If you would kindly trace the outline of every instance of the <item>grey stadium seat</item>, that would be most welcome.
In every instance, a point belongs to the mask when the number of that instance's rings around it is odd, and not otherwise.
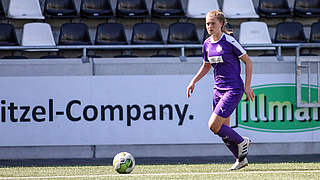
[[[172,23],[174,24],[170,24],[169,28],[168,37],[168,44],[199,44],[200,42],[198,37],[197,30],[195,25],[191,23]]]
[[[138,23],[134,25],[133,30],[131,41],[131,44],[161,44],[165,43],[163,41],[161,30],[159,25],[155,23]]]
[[[82,23],[66,23],[62,25],[60,29],[59,41],[59,45],[92,45],[87,25]]]
[[[97,26],[97,28],[95,40],[95,45],[126,45],[128,44],[126,36],[123,25],[119,23],[102,23]]]

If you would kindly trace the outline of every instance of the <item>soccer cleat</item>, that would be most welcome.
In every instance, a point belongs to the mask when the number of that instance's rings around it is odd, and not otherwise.
[[[238,145],[238,156],[239,162],[243,161],[247,156],[248,154],[248,150],[250,143],[250,139],[247,137],[243,137],[244,141],[239,144]]]
[[[248,162],[247,158],[244,158],[243,161],[239,161],[237,158],[236,161],[232,166],[232,167],[227,170],[238,170],[247,166],[248,166]]]

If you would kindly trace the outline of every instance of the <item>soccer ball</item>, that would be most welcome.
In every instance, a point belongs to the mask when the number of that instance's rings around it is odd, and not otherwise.
[[[122,174],[127,173],[131,173],[135,166],[135,160],[133,156],[130,153],[126,152],[120,152],[114,157],[113,162],[113,166],[114,168],[117,172]]]

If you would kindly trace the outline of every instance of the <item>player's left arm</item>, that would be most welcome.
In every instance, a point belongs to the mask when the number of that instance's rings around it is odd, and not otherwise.
[[[255,96],[251,87],[252,73],[252,62],[248,55],[247,54],[243,54],[240,58],[241,60],[245,65],[245,76],[246,74],[245,83],[245,92],[247,96],[249,99],[249,100],[253,101]]]

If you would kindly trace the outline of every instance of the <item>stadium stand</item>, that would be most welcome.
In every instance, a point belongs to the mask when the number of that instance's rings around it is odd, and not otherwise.
[[[274,42],[277,43],[306,43],[307,41],[305,35],[304,29],[302,24],[298,22],[282,22],[277,25]]]
[[[116,13],[117,17],[124,18],[144,18],[149,16],[149,12],[147,8],[145,0],[118,0],[117,2],[116,9]]]
[[[320,0],[295,0],[294,5],[294,9],[293,11],[295,16],[306,17],[320,17]]]
[[[271,45],[272,43],[268,29],[268,27],[266,23],[265,22],[249,21],[251,22],[244,22],[240,24],[240,31],[239,40],[240,44],[267,44]],[[270,49],[274,50],[276,48],[272,47],[248,47],[245,49],[250,50],[263,50]]]
[[[83,23],[66,23],[61,26],[59,40],[59,45],[92,45],[87,25]]]
[[[132,34],[131,43],[132,44],[163,44],[164,42],[162,36],[161,30],[159,25],[155,23],[138,23],[134,25]]]
[[[42,14],[41,8],[40,5],[39,0],[27,0],[29,1],[21,0],[10,0],[8,11],[8,18],[19,19],[44,19],[44,17]]]
[[[170,24],[169,28],[168,37],[167,42],[168,40],[168,44],[199,44],[200,42],[198,37],[197,30],[195,25],[191,23],[172,23],[174,24]]]
[[[76,3],[72,0],[47,0],[45,1],[44,10],[44,14],[46,18],[73,18],[77,16],[77,10],[75,4]]]
[[[96,31],[95,43],[93,44],[98,45],[127,45],[128,43],[126,35],[124,29],[123,25],[119,23],[101,23],[103,24],[99,24]]]
[[[134,26],[139,23],[154,23],[159,25],[163,43],[155,43],[157,50],[161,50],[155,54],[149,55],[149,53],[143,54],[143,51],[148,52],[146,48],[139,54],[143,57],[156,56],[166,56],[169,49],[161,45],[167,44],[191,44],[192,46],[185,47],[186,56],[192,56],[191,51],[193,51],[196,43],[199,52],[201,49],[200,44],[207,38],[207,33],[204,27],[204,21],[205,15],[209,10],[222,8],[226,13],[233,8],[224,8],[231,1],[227,0],[212,0],[208,1],[200,0],[136,0],[129,1],[121,0],[39,0],[40,7],[43,11],[46,18],[43,22],[47,23],[51,26],[54,41],[58,44],[59,40],[60,30],[64,23],[82,23],[88,26],[89,35],[94,45],[127,45],[131,44],[136,45],[133,34]],[[247,11],[249,10],[257,15],[254,10],[255,7],[260,15],[259,7],[269,7],[270,11],[266,16],[261,15],[258,21],[266,23],[272,43],[275,36],[277,24],[283,22],[301,22],[306,33],[305,36],[311,39],[311,24],[320,21],[314,16],[308,16],[308,19],[302,19],[296,16],[290,16],[290,10],[293,10],[294,5],[303,0],[246,0],[239,4],[234,0],[233,5],[237,5],[237,11],[243,9],[239,6],[248,6]],[[195,25],[195,33],[201,41],[183,42],[179,42],[178,38],[171,42],[169,34],[170,25],[178,22],[183,23],[187,22]],[[24,39],[23,35],[24,25],[28,23],[39,22],[39,19],[15,19],[4,16],[5,20],[1,20],[2,23],[7,23],[11,24],[15,27],[17,41],[23,43]],[[241,23],[248,21],[248,17],[242,17],[237,13],[235,18],[229,17],[228,21],[233,27],[234,37],[242,41],[245,36],[242,36]],[[145,16],[134,15],[135,18],[125,18],[131,15],[121,17],[116,14],[117,10],[117,6],[122,3],[126,4],[122,7],[125,13],[130,11],[145,12]],[[98,52],[104,57],[112,57],[119,54],[111,48],[104,49],[87,48],[87,51]],[[278,7],[283,7],[289,12],[289,16],[280,14],[282,18],[271,19],[266,17],[270,15],[270,17],[278,17],[279,13],[274,14],[270,12],[279,9]],[[58,13],[53,16],[46,14],[48,7],[56,12],[65,10],[69,8],[66,12],[74,12],[72,16],[67,15],[62,13]],[[3,4],[4,13],[9,11],[10,0],[0,0],[0,7]],[[42,56],[36,52],[33,53],[23,54],[30,58],[37,58]],[[171,55],[178,56],[182,53],[182,48],[177,48],[174,54],[168,53]],[[128,52],[132,50],[137,50],[137,48],[128,46],[128,49],[118,50]],[[315,5],[316,0],[309,0],[308,6]],[[258,43],[266,43],[256,38],[252,38]],[[75,45],[78,47],[73,51],[79,51],[82,45]],[[256,50],[250,53],[250,55],[258,55]],[[22,50],[13,48],[14,53]],[[182,12],[178,15],[172,15],[172,13]],[[133,55],[129,53],[122,55]],[[260,31],[266,29],[257,29]],[[66,54],[62,54],[67,58]],[[140,11],[142,6],[143,11]],[[67,18],[72,17],[72,19]]]
[[[244,0],[240,1],[228,0],[224,0],[222,10],[225,14],[225,17],[228,18],[234,19],[235,18],[239,19],[240,18],[259,18],[259,16],[255,11],[254,4],[253,6],[252,0]]]
[[[81,3],[80,9],[80,13],[81,17],[86,18],[109,18],[114,16],[112,8],[109,0],[82,0]]]
[[[185,17],[185,12],[182,5],[181,0],[153,0],[152,5],[151,11],[152,17],[163,18],[178,18]]]
[[[315,22],[317,23],[313,23],[311,26],[310,41],[310,43],[320,43],[320,22]]]
[[[4,23],[0,23],[0,45],[3,46],[18,46],[19,44],[17,38],[15,29],[13,25],[11,24]]]
[[[54,39],[52,31],[50,24],[46,23],[28,23],[24,25],[22,37],[22,46],[54,46],[56,45]],[[55,51],[58,49],[52,49],[48,50],[48,49],[44,51]],[[42,49],[40,49],[33,49],[33,51],[38,51]]]
[[[1,0],[0,1],[0,19],[2,19],[6,18],[6,16],[3,4]]]
[[[259,2],[257,10],[258,14],[263,17],[290,17],[291,15],[291,13],[287,0],[259,0]]]
[[[217,0],[213,0],[209,1],[205,0],[188,0],[186,15],[187,17],[192,18],[205,18],[206,15],[209,11],[217,9],[220,9]]]

